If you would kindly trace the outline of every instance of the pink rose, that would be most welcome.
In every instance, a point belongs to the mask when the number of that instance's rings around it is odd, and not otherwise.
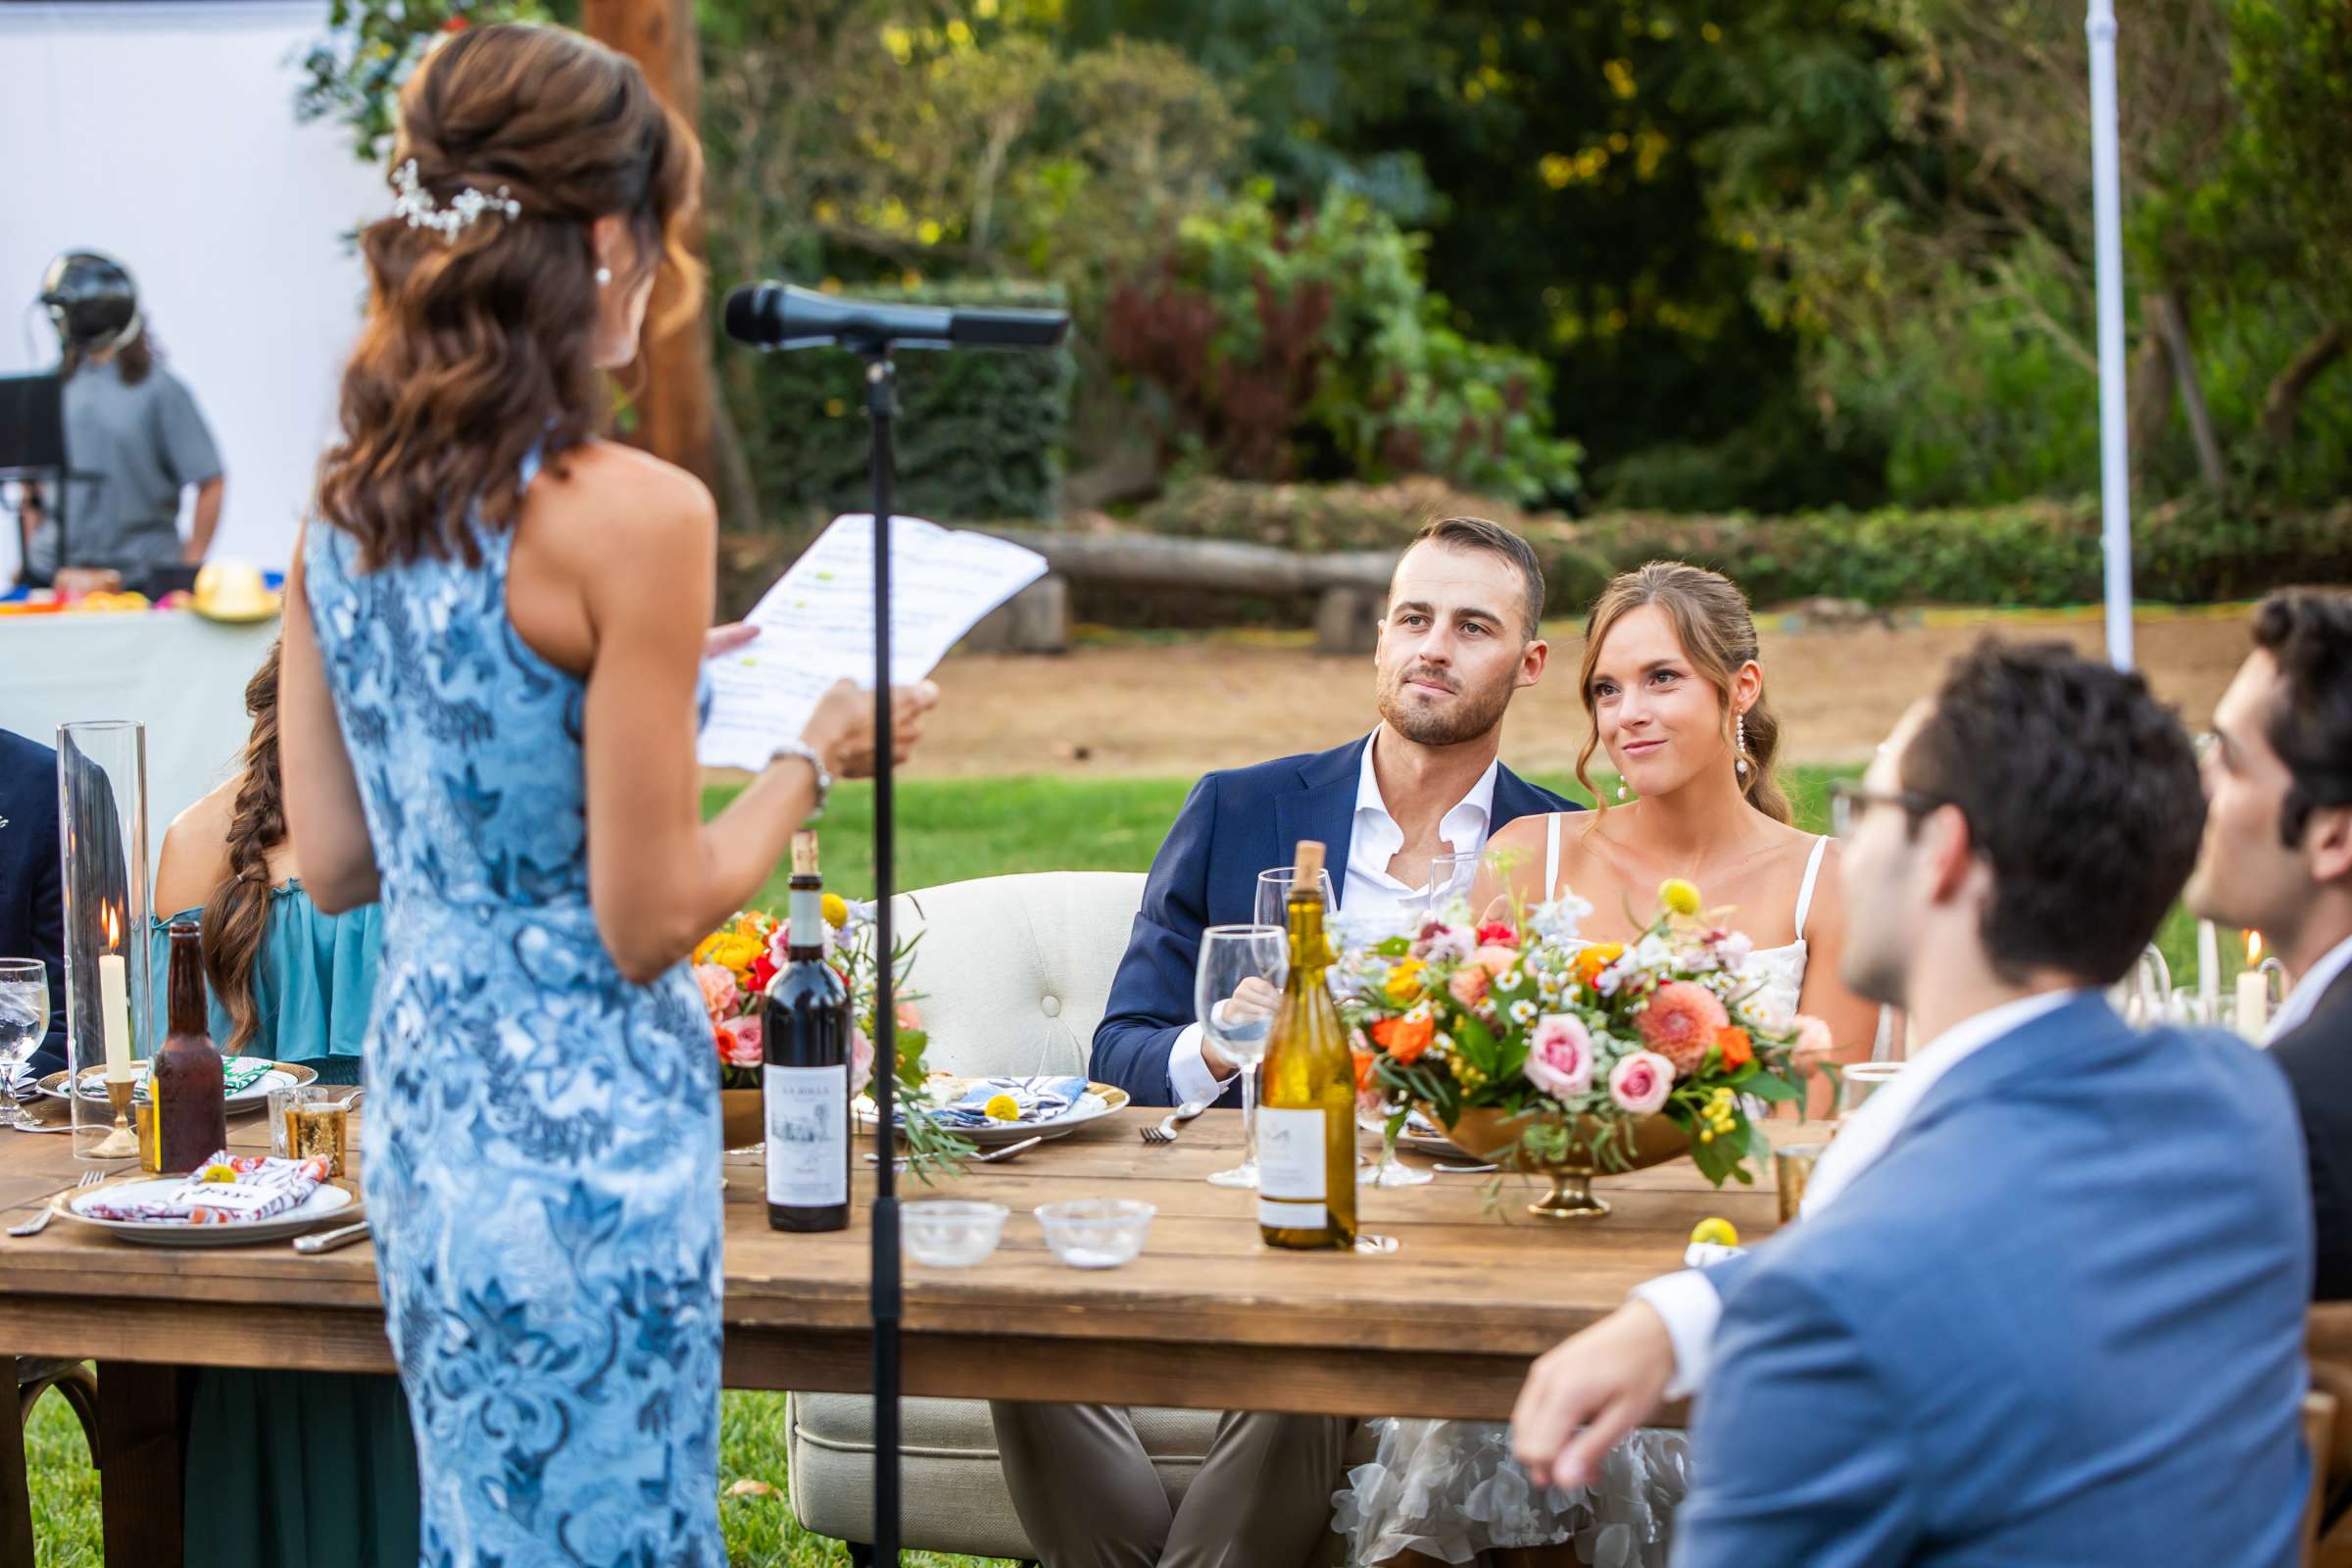
[[[1471,961],[1487,970],[1490,975],[1499,977],[1521,963],[1522,956],[1516,948],[1494,944],[1486,944],[1478,948],[1471,956]]]
[[[853,1026],[850,1082],[850,1093],[854,1096],[863,1091],[871,1082],[875,1057],[874,1047],[863,1031]]]
[[[1487,969],[1474,965],[1457,970],[1449,979],[1447,985],[1450,994],[1463,1007],[1474,1008],[1483,1002],[1491,988],[1492,980]]]
[[[759,1068],[763,1060],[761,1020],[756,1015],[722,1019],[716,1026],[727,1042],[723,1054],[727,1064],[734,1067]]]
[[[1590,1036],[1584,1022],[1570,1014],[1541,1016],[1533,1029],[1523,1074],[1543,1093],[1560,1099],[1569,1099],[1589,1093],[1595,1064]]]
[[[1644,1115],[1655,1113],[1664,1106],[1671,1091],[1675,1074],[1673,1064],[1664,1057],[1652,1052],[1636,1052],[1620,1059],[1610,1072],[1608,1083],[1610,1094],[1618,1105],[1630,1114]]]
[[[908,1031],[920,1031],[923,1027],[921,1016],[915,1004],[910,1002],[903,1002],[896,1004],[894,1015],[898,1029]]]
[[[740,987],[733,973],[723,966],[711,963],[701,963],[693,966],[693,974],[701,990],[709,1016],[715,1022],[725,1019],[735,1011],[741,999]]]
[[[1792,1020],[1795,1038],[1795,1052],[1800,1057],[1825,1058],[1836,1049],[1831,1029],[1824,1020],[1812,1015],[1796,1014]]]

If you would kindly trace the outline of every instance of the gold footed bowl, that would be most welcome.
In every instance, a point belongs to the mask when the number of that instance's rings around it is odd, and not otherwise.
[[[760,1143],[764,1136],[763,1094],[759,1090],[726,1089],[719,1092],[722,1122],[722,1150],[743,1149]]]
[[[1550,1192],[1527,1206],[1529,1214],[1547,1219],[1597,1218],[1609,1213],[1609,1204],[1592,1192],[1592,1181],[1598,1171],[1588,1151],[1603,1129],[1590,1117],[1583,1118],[1581,1152],[1564,1161],[1547,1162],[1538,1169],[1551,1181]],[[1541,1120],[1561,1120],[1555,1113],[1524,1112],[1514,1116],[1493,1107],[1471,1107],[1445,1129],[1449,1140],[1464,1152],[1482,1159],[1497,1159],[1514,1149],[1529,1126]],[[1650,1115],[1635,1121],[1629,1169],[1647,1168],[1684,1155],[1690,1148],[1690,1134],[1665,1115]]]

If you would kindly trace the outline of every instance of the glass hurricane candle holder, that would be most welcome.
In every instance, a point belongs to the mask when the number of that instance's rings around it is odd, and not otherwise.
[[[57,739],[72,1144],[76,1157],[93,1161],[136,1157],[136,1138],[119,1122],[116,1100],[128,1109],[128,1096],[100,1087],[111,1072],[119,1086],[154,1050],[153,996],[150,972],[147,806],[144,725],[130,720],[96,720],[60,725]],[[82,1093],[85,1072],[101,1081]]]

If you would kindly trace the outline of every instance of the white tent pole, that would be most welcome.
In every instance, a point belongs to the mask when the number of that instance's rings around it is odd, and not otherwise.
[[[2097,299],[2105,613],[2109,659],[2118,668],[2130,668],[2133,662],[2124,296],[2113,0],[2090,0],[2085,25],[2088,41]]]

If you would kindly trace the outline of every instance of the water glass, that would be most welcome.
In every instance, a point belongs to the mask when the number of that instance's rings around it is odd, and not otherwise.
[[[1859,1061],[1838,1067],[1838,1085],[1836,1101],[1836,1117],[1841,1121],[1850,1116],[1879,1089],[1890,1082],[1904,1070],[1906,1063],[1899,1061]]]
[[[47,967],[40,959],[0,958],[0,1088],[7,1089],[10,1102],[6,1119],[0,1125],[22,1127],[35,1124],[13,1090],[16,1074],[47,1034],[51,1014]]]
[[[1284,866],[1261,871],[1257,881],[1255,904],[1255,920],[1258,925],[1275,927],[1287,931],[1289,903],[1296,878],[1296,867]],[[1316,872],[1324,906],[1327,925],[1338,906],[1330,872],[1326,869]]]
[[[1211,926],[1202,933],[1196,978],[1196,1008],[1204,1038],[1241,1068],[1244,1102],[1244,1158],[1239,1165],[1213,1174],[1206,1179],[1219,1186],[1254,1189],[1259,1182],[1254,1151],[1256,1076],[1268,1043],[1275,1004],[1288,974],[1288,938],[1284,927],[1272,924]]]

